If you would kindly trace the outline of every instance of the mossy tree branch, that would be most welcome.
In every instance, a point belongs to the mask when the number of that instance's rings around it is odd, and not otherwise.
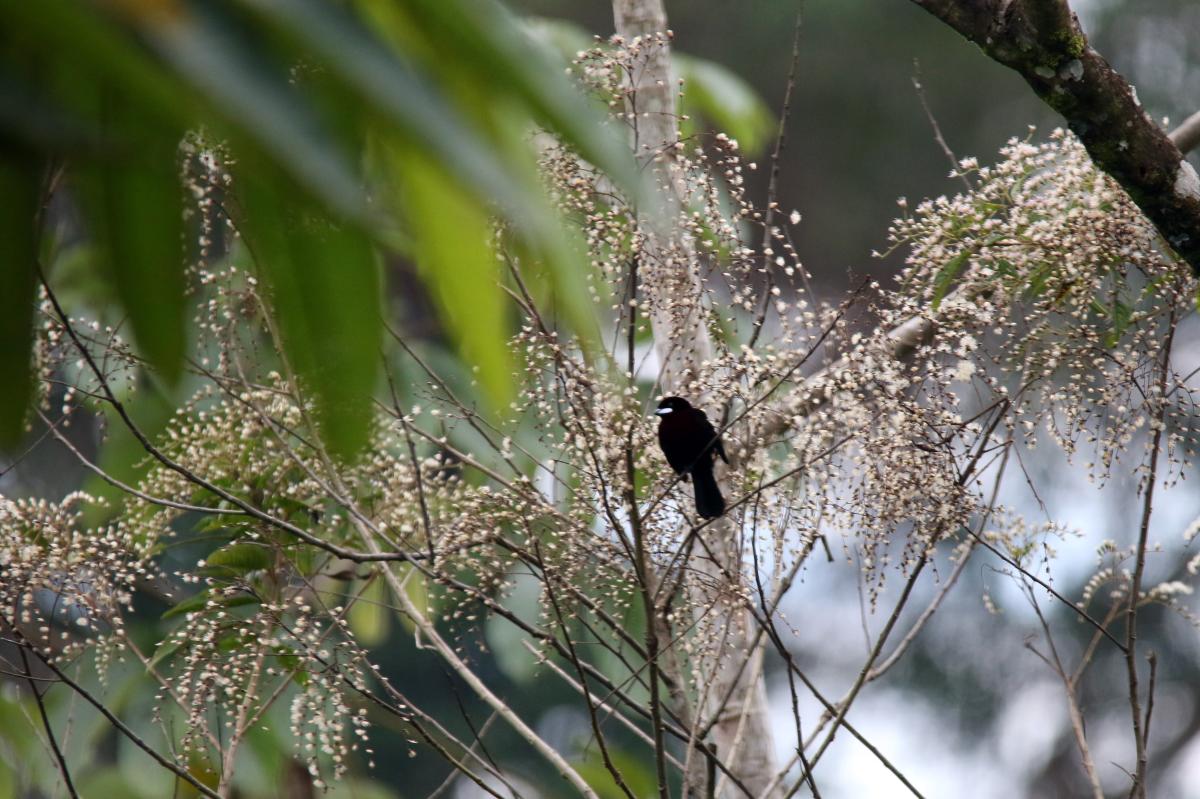
[[[1119,183],[1180,256],[1200,275],[1200,179],[1177,145],[1144,111],[1132,86],[1092,47],[1066,0],[912,0],[983,49],[988,56],[1018,72],[1042,100],[1059,112],[1082,142],[1095,163]]]

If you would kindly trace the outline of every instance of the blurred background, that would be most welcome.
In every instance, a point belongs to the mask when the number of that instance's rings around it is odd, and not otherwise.
[[[779,207],[802,214],[795,242],[819,293],[832,298],[864,275],[886,280],[899,261],[879,258],[899,196],[914,201],[958,189],[912,82],[919,69],[929,107],[954,153],[989,163],[1005,140],[1060,124],[1018,78],[907,0],[807,0],[803,5],[798,78],[781,166]],[[1039,633],[1035,615],[1001,565],[978,553],[932,624],[884,685],[869,686],[849,717],[929,797],[1071,797],[1085,794],[1058,678],[1023,646]],[[1200,107],[1200,6],[1188,0],[1074,0],[1093,45],[1133,83],[1152,118],[1178,122]],[[681,0],[667,3],[677,51],[723,65],[750,85],[774,116],[783,97],[798,4],[752,0]],[[1095,565],[1095,549],[1103,539],[1129,542],[1138,508],[1132,477],[1097,488],[1053,452],[1027,453],[1025,466],[1045,487],[1040,508],[1020,477],[1006,482],[1000,501],[1036,519],[1053,518],[1081,532],[1060,544],[1054,583],[1067,596],[1076,596]],[[863,625],[876,633],[883,621],[864,607],[853,547],[835,545],[833,563],[815,557],[792,592],[786,614],[796,631],[793,651],[810,676],[836,697],[848,685],[867,651]],[[1200,639],[1190,622],[1162,610],[1145,614],[1143,640],[1160,655],[1159,682],[1153,737],[1152,794],[1167,797],[1200,796]],[[460,630],[463,643],[490,653],[493,681],[548,739],[567,750],[587,742],[586,723],[559,682],[541,681],[513,635],[501,624]],[[487,717],[466,690],[431,657],[413,649],[409,632],[383,615],[369,623],[382,666],[401,690],[461,712],[460,732]],[[1123,669],[1114,651],[1101,653],[1080,692],[1105,787],[1119,793],[1130,753]],[[147,773],[144,759],[82,708],[73,707],[78,720],[66,746],[93,754],[85,796],[169,796],[168,779]],[[447,768],[382,728],[374,735],[376,768],[333,790],[333,797],[427,797],[445,779]],[[816,775],[827,799],[902,796],[903,788],[844,732]],[[59,498],[85,483],[84,472],[58,447],[40,447],[13,464],[0,459],[0,495]],[[5,682],[0,694],[0,797],[45,794],[19,791],[18,769],[54,769],[35,739],[5,734],[29,723],[14,684]],[[1166,565],[1181,562],[1182,533],[1200,512],[1200,500],[1186,480],[1160,495],[1152,537],[1165,551],[1150,564],[1150,584],[1173,578]],[[446,336],[410,264],[389,263],[389,283],[402,329],[436,348]],[[603,0],[510,0],[520,16],[569,23],[584,34],[612,34],[611,5]],[[249,796],[297,795],[273,776],[286,770],[286,752],[272,733],[252,741],[256,765],[247,771],[245,790]],[[1059,606],[1042,603],[1066,650],[1077,652],[1090,633]],[[779,708],[777,743],[782,760],[789,756],[791,721],[782,674],[771,672],[772,705]],[[116,669],[108,694],[130,714],[148,713],[147,699],[126,690],[137,674]],[[745,155],[761,165],[749,178],[749,197],[763,201],[771,132]],[[1200,324],[1188,319],[1176,344],[1178,357],[1200,363]],[[558,796],[555,780],[532,766],[523,776],[531,795]],[[522,750],[502,735],[487,738],[493,757],[519,764]],[[72,431],[89,454],[97,454],[99,422]],[[910,606],[917,613],[941,585],[927,580]],[[803,706],[804,719],[814,720],[820,711],[812,701]],[[885,608],[899,586],[893,580],[880,601]],[[454,786],[447,795],[474,797],[473,789]],[[166,607],[144,607],[149,625]],[[983,595],[993,598],[997,613],[985,609]],[[944,559],[938,565],[939,581],[950,571]]]

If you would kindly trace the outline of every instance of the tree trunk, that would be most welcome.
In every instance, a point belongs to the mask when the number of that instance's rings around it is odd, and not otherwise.
[[[763,684],[761,651],[751,654],[755,630],[752,618],[742,605],[743,573],[735,523],[724,517],[703,529],[704,544],[692,565],[701,575],[701,587],[692,601],[700,609],[715,606],[706,623],[708,640],[715,644],[698,712],[677,708],[686,718],[695,715],[699,730],[712,723],[708,739],[720,759],[756,797],[763,796],[774,775],[776,766]],[[661,365],[660,376],[663,394],[680,394],[704,406],[692,381],[698,374],[698,367],[713,356],[713,348],[700,303],[703,293],[697,254],[687,232],[680,230],[661,230],[650,222],[639,270],[641,288],[652,325],[655,345]],[[684,178],[674,167],[674,146],[679,138],[675,99],[678,87],[671,74],[669,45],[665,42],[650,46],[627,111],[636,115],[634,142],[638,157],[653,157],[657,165],[654,173],[668,204],[674,204],[676,212],[686,193]],[[669,30],[662,0],[613,0],[616,32],[629,43],[639,37],[653,37]],[[708,786],[704,759],[691,754],[688,786],[697,799],[725,783],[718,796],[744,795],[718,775],[717,786]],[[725,473],[717,470],[722,493],[731,496]],[[671,674],[681,686],[690,684],[683,674]],[[677,664],[670,658],[661,665],[668,670]]]

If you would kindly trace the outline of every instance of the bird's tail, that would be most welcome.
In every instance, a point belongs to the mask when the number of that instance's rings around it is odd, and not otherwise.
[[[692,472],[697,512],[702,518],[715,518],[723,515],[725,508],[725,502],[715,478],[711,464],[708,464],[706,469],[703,464]]]

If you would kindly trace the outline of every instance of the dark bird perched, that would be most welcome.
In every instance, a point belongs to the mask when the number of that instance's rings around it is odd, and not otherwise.
[[[729,462],[717,432],[702,410],[695,408],[686,400],[672,395],[661,400],[656,411],[660,419],[658,431],[659,443],[670,466],[686,481],[691,475],[694,486],[697,513],[704,518],[720,517],[725,512],[725,502],[721,494],[713,472],[716,455]]]

